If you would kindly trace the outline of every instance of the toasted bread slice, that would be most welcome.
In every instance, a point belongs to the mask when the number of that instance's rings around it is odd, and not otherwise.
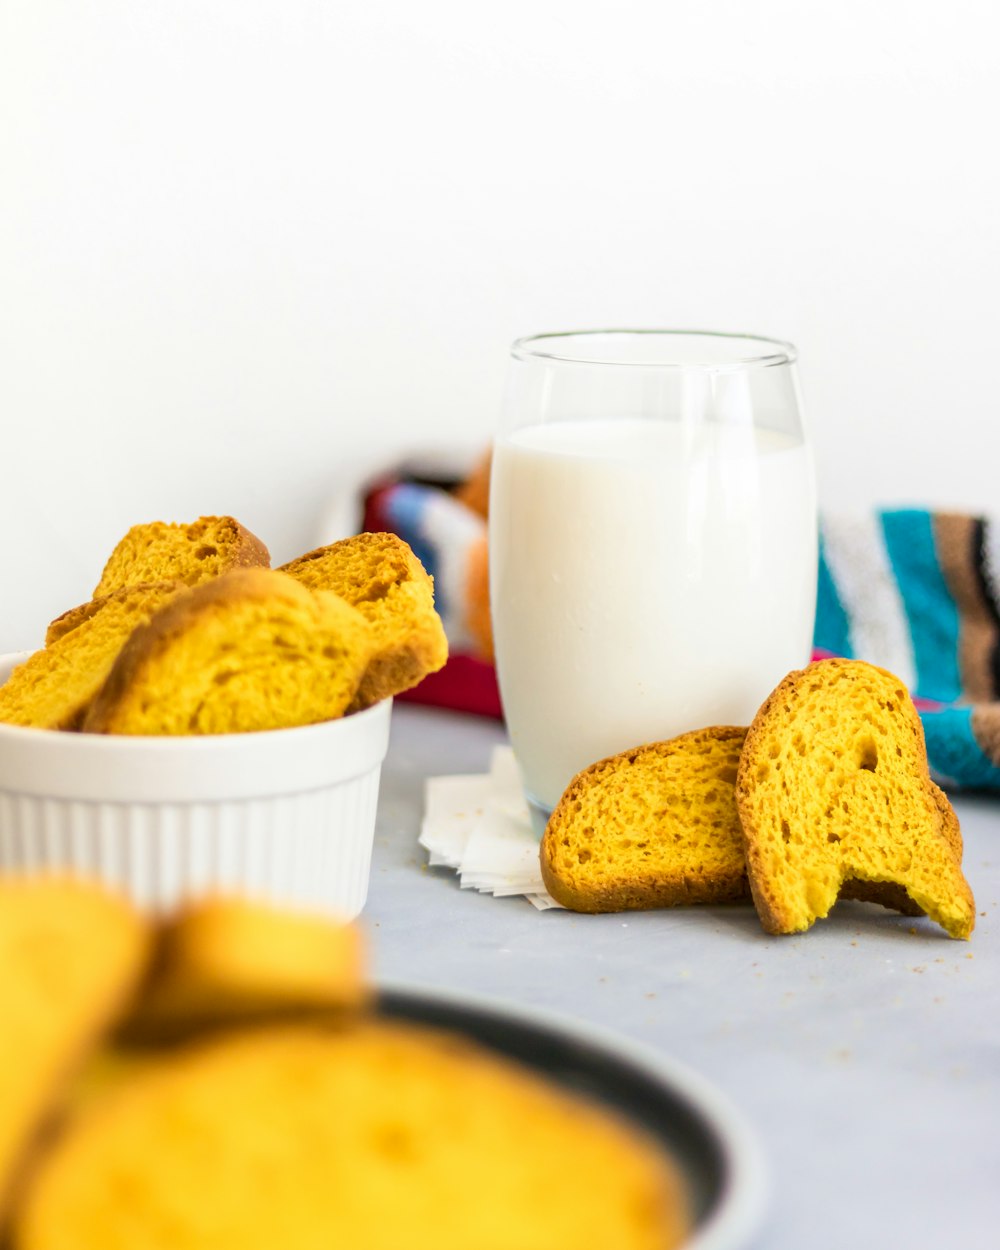
[[[181,582],[168,582],[128,587],[74,610],[81,616],[74,626],[16,668],[0,689],[0,722],[50,729],[77,729],[91,702],[106,679],[122,647],[135,629],[147,622],[164,605],[188,590]]]
[[[377,646],[351,710],[364,707],[417,685],[426,675],[443,667],[449,650],[440,618],[434,608],[432,580],[406,542],[391,533],[364,533],[308,553],[282,566],[282,570],[309,588],[332,590],[353,606],[371,623]]]
[[[353,699],[374,647],[369,626],[361,615],[332,592],[311,592],[280,571],[245,569],[224,574],[189,591],[130,637],[85,717],[83,728],[90,732],[156,735],[209,734],[253,731],[304,725],[341,716]]]
[[[270,563],[268,550],[261,540],[229,516],[200,518],[191,524],[176,524],[159,521],[133,526],[119,542],[109,557],[92,597],[99,598],[124,586],[157,581],[178,581],[194,586],[230,570],[245,567],[268,567]]]
[[[13,1225],[16,1250],[101,1250],[142,1245],[143,1250],[195,1250],[207,1246],[260,1250],[313,1250],[321,1246],[392,1250],[417,1244],[440,1250],[510,1250],[514,1247],[613,1247],[617,1250],[671,1250],[682,1242],[688,1222],[685,1199],[671,1163],[654,1144],[606,1110],[549,1084],[511,1062],[453,1036],[406,1024],[374,1022],[342,1030],[289,1024],[228,1034],[166,1052],[82,1107],[38,1167]]]
[[[890,882],[869,882],[852,879],[844,882],[839,898],[875,903],[910,916],[920,916],[925,914],[922,908],[911,899],[903,886]],[[957,860],[961,865],[963,853],[963,842],[959,821],[947,797],[941,789],[931,782],[932,793],[943,819],[942,831],[951,846]]]
[[[0,880],[0,981],[4,989],[0,1049],[0,1212],[8,1202],[17,1170],[47,1114],[59,1104],[68,1079],[106,1028],[122,1013],[144,969],[151,939],[146,926],[125,902],[95,886],[54,878]]]
[[[314,915],[282,910],[238,898],[208,898],[189,905],[162,927],[152,974],[129,1014],[124,1035],[132,1039],[162,1041],[210,1027],[284,1016],[349,1012],[367,1003],[371,995],[365,980],[364,949],[359,927]]]
[[[573,779],[550,818],[540,847],[542,877],[551,896],[575,911],[600,912],[730,901],[748,896],[734,785],[745,729],[718,726],[632,749],[593,765]]]
[[[771,933],[798,933],[828,914],[846,881],[901,887],[912,902],[955,937],[968,938],[975,921],[974,899],[960,867],[960,840],[946,801],[930,780],[920,719],[902,683],[889,672],[858,661],[827,660],[788,675],[768,699],[750,727],[739,767],[737,797],[752,893],[764,927]]]

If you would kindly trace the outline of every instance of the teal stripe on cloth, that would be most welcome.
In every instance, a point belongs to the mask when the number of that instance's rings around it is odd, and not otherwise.
[[[824,543],[821,531],[820,536],[816,615],[814,634],[814,647],[838,656],[853,657],[850,639],[849,621],[825,557]]]
[[[971,722],[972,708],[964,707],[921,713],[930,767],[936,775],[961,787],[1000,790],[1000,770],[983,752],[974,735]]]
[[[907,509],[880,512],[880,520],[889,558],[905,609],[915,657],[917,677],[916,696],[940,702],[954,702],[963,694],[958,659],[959,615],[940,568],[934,538],[931,514],[924,510]]]

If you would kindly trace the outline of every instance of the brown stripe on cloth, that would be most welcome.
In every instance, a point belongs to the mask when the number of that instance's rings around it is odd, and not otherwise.
[[[938,513],[933,516],[934,539],[942,572],[959,612],[959,662],[963,691],[971,700],[988,702],[996,698],[994,655],[1000,643],[1000,627],[995,606],[987,593],[981,565],[982,543],[982,522],[970,515]]]
[[[1000,703],[988,703],[975,706],[972,711],[971,723],[974,736],[981,749],[996,765],[1000,767]]]

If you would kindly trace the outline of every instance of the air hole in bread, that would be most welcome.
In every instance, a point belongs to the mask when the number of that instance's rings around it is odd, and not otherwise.
[[[584,864],[588,862],[592,859],[592,854],[590,850],[586,849],[580,849],[577,854],[577,863]]]
[[[827,843],[839,843],[841,840],[840,836],[835,833],[831,832],[827,834]]]
[[[213,679],[214,685],[223,686],[229,682],[237,674],[232,670],[225,670],[219,672],[214,675]]]
[[[874,739],[870,735],[860,738],[856,745],[857,762],[859,769],[873,772],[877,771],[878,759],[878,750]]]
[[[790,841],[791,833],[789,824],[787,820],[783,819],[781,821],[781,834],[783,841],[786,843]]]
[[[198,548],[194,554],[196,559],[206,559],[218,555],[218,551],[217,547],[210,545],[203,545]]]

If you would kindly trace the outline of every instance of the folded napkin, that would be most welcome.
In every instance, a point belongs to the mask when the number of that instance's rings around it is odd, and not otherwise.
[[[826,515],[821,519],[821,547],[814,642],[816,658],[833,655],[859,658],[891,670],[907,684],[921,713],[932,772],[945,786],[1000,790],[1000,520],[920,509],[887,509],[849,517]],[[453,652],[447,666],[408,695],[411,700],[502,717],[488,634],[488,595],[485,574],[486,520],[456,494],[456,483],[396,478],[381,481],[366,497],[365,528],[395,531],[411,545],[435,579],[436,599]]]
[[[533,832],[513,754],[507,746],[495,749],[489,774],[430,777],[425,784],[425,813],[419,841],[429,852],[429,864],[458,870],[461,888],[471,888],[498,896],[524,895],[539,911],[560,906],[547,893],[540,874],[538,837]]]

